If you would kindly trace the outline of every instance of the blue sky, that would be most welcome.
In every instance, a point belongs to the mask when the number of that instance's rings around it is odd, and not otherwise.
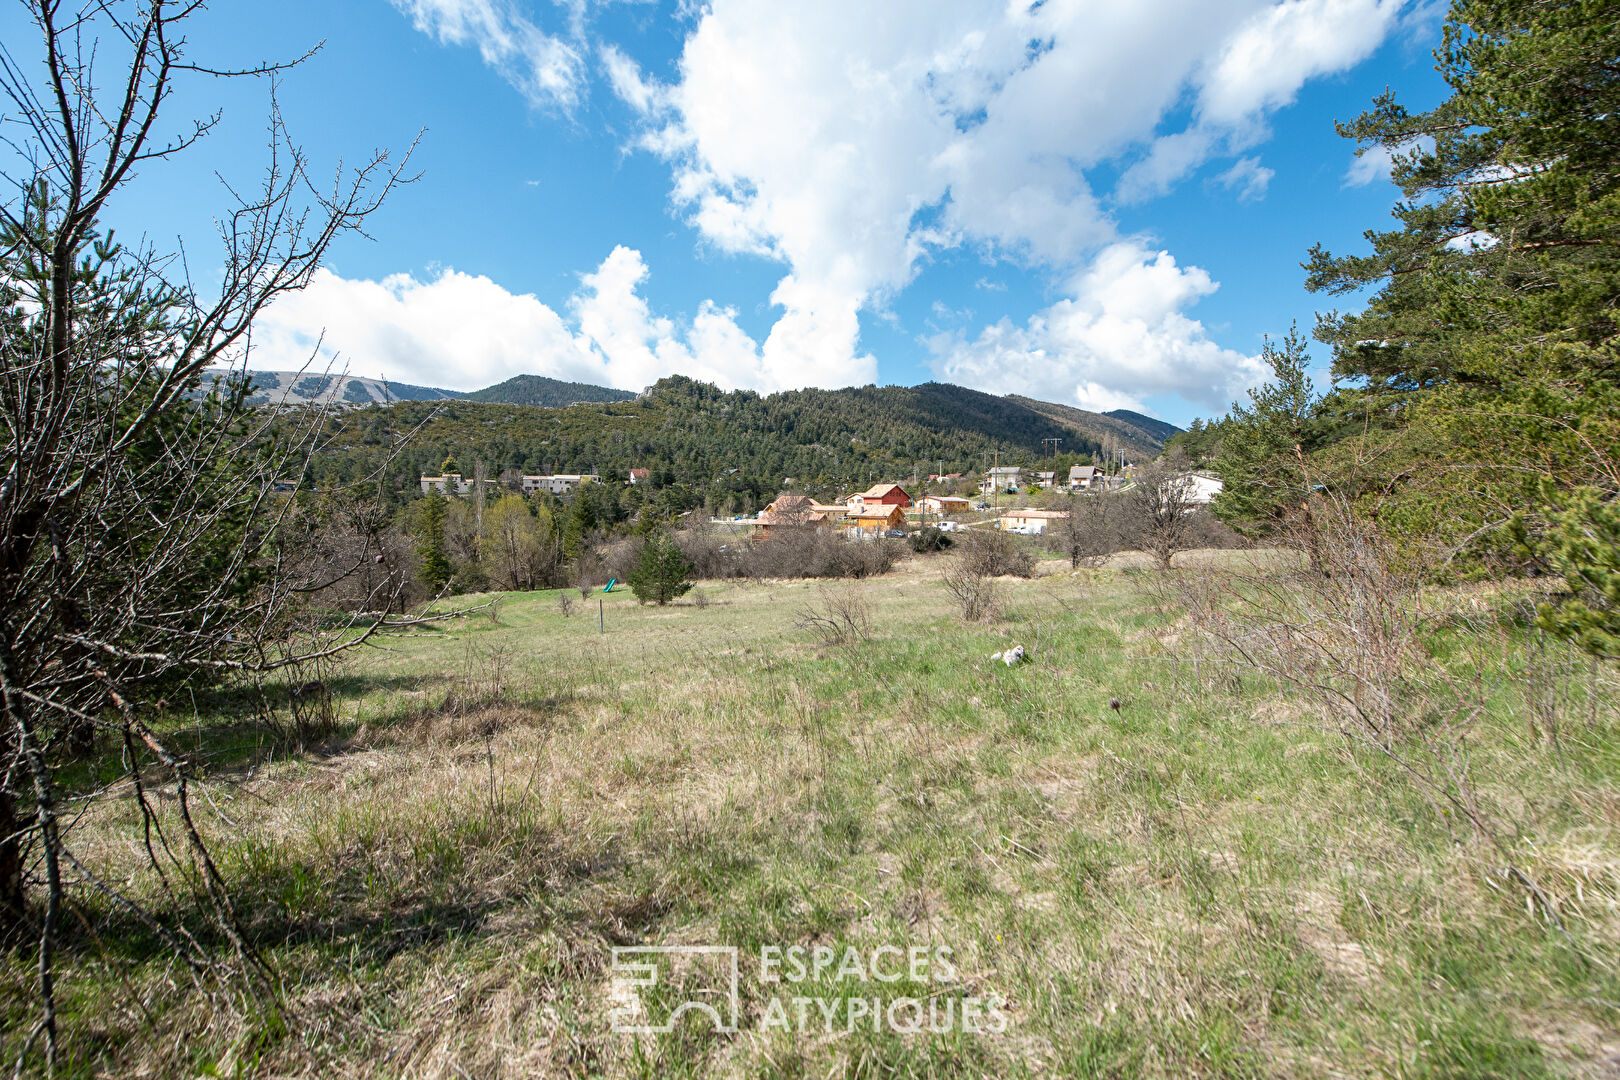
[[[1397,191],[1333,132],[1388,84],[1415,108],[1431,105],[1444,91],[1432,68],[1440,12],[1400,0],[1145,0],[1125,6],[1058,0],[1030,5],[931,0],[791,5],[769,0],[659,3],[529,0],[287,0],[217,6],[191,30],[192,56],[221,64],[289,57],[323,41],[321,52],[278,84],[286,122],[319,176],[380,146],[401,152],[421,133],[411,165],[422,177],[393,196],[360,236],[343,239],[311,289],[274,307],[258,330],[252,367],[300,367],[317,346],[352,373],[469,390],[525,371],[637,389],[672,371],[754,389],[941,380],[1095,408],[1136,407],[1180,424],[1217,413],[1259,375],[1259,343],[1330,303],[1304,292],[1299,264],[1312,242],[1352,251],[1365,228],[1383,227]],[[221,108],[221,125],[199,148],[143,174],[110,216],[124,235],[143,233],[162,249],[183,238],[192,267],[209,265],[213,215],[227,205],[216,174],[250,183],[264,159],[265,81],[189,83],[168,110],[173,121]],[[26,57],[26,31],[10,13],[0,23],[13,56]]]

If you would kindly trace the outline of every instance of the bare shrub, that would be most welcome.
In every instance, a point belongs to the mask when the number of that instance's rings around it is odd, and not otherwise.
[[[1557,908],[1520,864],[1522,856],[1509,827],[1497,824],[1504,810],[1488,806],[1476,784],[1468,748],[1474,727],[1487,710],[1485,684],[1473,673],[1457,676],[1425,644],[1424,627],[1435,617],[1414,574],[1401,571],[1395,552],[1373,523],[1357,516],[1347,501],[1319,495],[1294,527],[1311,532],[1289,537],[1290,543],[1315,554],[1311,569],[1284,574],[1181,575],[1170,584],[1189,614],[1194,633],[1182,648],[1197,650],[1187,658],[1200,665],[1211,661],[1259,673],[1308,707],[1298,723],[1340,736],[1348,753],[1371,752],[1395,764],[1396,774],[1432,803],[1465,822],[1502,858],[1501,876],[1526,890],[1531,902],[1579,953],[1581,949],[1565,931]],[[1525,656],[1504,666],[1517,673],[1532,656]],[[1448,622],[1459,632],[1478,636],[1485,631]],[[1488,645],[1468,649],[1471,658],[1489,654]]]
[[[1320,570],[1284,575],[1240,574],[1190,577],[1178,589],[1195,625],[1231,659],[1264,672],[1290,691],[1303,693],[1349,725],[1387,745],[1404,719],[1413,719],[1404,698],[1412,667],[1427,658],[1417,634],[1422,598],[1415,579],[1395,571],[1385,542],[1371,523],[1358,519],[1348,507],[1323,503],[1311,542],[1321,556]]]
[[[718,530],[704,521],[694,526],[674,534],[675,541],[690,566],[694,578],[708,580],[721,580],[742,575],[740,563],[745,544],[734,533]]]
[[[603,583],[609,580],[627,581],[641,556],[645,541],[644,537],[634,536],[613,542],[602,553],[598,575]]]
[[[818,601],[798,612],[795,627],[812,633],[823,647],[852,646],[867,641],[871,635],[871,608],[863,593],[851,584],[837,587],[823,585],[818,588]]]
[[[592,546],[582,546],[575,560],[574,580],[583,597],[588,597],[593,586],[604,585],[611,575],[607,573],[602,555]]]
[[[903,553],[901,542],[884,539],[850,540],[829,532],[812,528],[777,528],[769,538],[751,544],[738,562],[738,570],[753,579],[773,578],[863,578],[888,572]]]
[[[567,617],[572,616],[575,604],[573,598],[568,592],[560,592],[558,595],[558,608],[561,615]]]
[[[953,564],[942,576],[944,587],[955,602],[963,619],[969,622],[993,621],[1001,616],[1003,605],[1002,591],[995,578],[980,571],[975,564],[964,557],[958,557]]]
[[[960,565],[975,574],[985,577],[1010,576],[1033,577],[1035,562],[1033,554],[1010,533],[974,530],[963,535],[958,545]]]
[[[1072,569],[1078,569],[1083,563],[1109,555],[1129,547],[1124,530],[1126,516],[1121,498],[1098,493],[1070,493],[1063,506],[1069,516],[1055,521],[1046,535],[1048,547],[1069,560]]]

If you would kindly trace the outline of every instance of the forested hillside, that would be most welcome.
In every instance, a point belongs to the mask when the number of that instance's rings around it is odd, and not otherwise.
[[[420,472],[435,472],[450,455],[469,473],[479,461],[494,475],[502,470],[619,473],[648,467],[657,486],[681,486],[703,495],[770,495],[791,479],[807,489],[831,492],[922,472],[980,470],[998,457],[1002,464],[1060,466],[1091,459],[1111,439],[1147,457],[1160,447],[1152,434],[1116,418],[941,384],[794,391],[765,396],[746,391],[729,392],[682,377],[669,377],[635,400],[547,409],[474,401],[412,402],[342,413],[331,418],[327,450],[313,460],[309,480],[321,487],[358,480],[377,469],[410,431],[417,432],[387,466],[387,489],[405,497],[416,491]],[[1044,438],[1062,439],[1058,457],[1042,457]]]
[[[473,401],[553,407],[564,407],[578,403],[624,401],[637,396],[630,392],[590,384],[562,381],[539,375],[519,375],[495,385],[457,396]]]

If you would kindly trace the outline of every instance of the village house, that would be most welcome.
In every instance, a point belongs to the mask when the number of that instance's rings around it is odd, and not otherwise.
[[[851,509],[845,520],[846,526],[859,533],[877,535],[889,530],[902,528],[904,521],[904,511],[900,505],[875,503],[858,509]]]
[[[442,494],[470,495],[479,481],[464,477],[460,473],[451,471],[438,476],[420,476],[421,492],[425,495],[435,488]],[[497,486],[497,480],[487,479],[482,482],[487,493]]]
[[[996,526],[999,531],[1031,535],[1043,535],[1051,522],[1066,519],[1069,514],[1065,511],[1057,511],[1026,508],[1006,511],[998,518]]]
[[[632,485],[649,482],[651,474],[650,469],[644,468],[632,468],[629,471],[628,483]]]
[[[969,512],[971,508],[971,501],[965,497],[951,496],[926,496],[919,500],[918,505],[923,512],[942,516],[952,514]]]
[[[851,511],[878,506],[896,506],[902,509],[909,508],[912,504],[912,499],[899,484],[886,483],[876,485],[866,491],[847,497],[844,501]]]
[[[544,491],[554,495],[566,494],[584,483],[595,483],[601,481],[597,474],[552,474],[550,475],[523,475],[521,479],[522,491],[526,494]]]
[[[753,539],[764,540],[781,528],[826,528],[829,522],[828,514],[816,509],[816,503],[807,495],[781,494],[756,516],[753,533]]]
[[[1054,486],[1056,472],[1037,472],[1035,475],[1035,486],[1044,489],[1049,489]]]
[[[985,494],[999,493],[1015,491],[1019,485],[1023,469],[1016,466],[992,467],[980,484],[980,491]]]
[[[1224,484],[1222,480],[1208,473],[1193,472],[1177,479],[1187,483],[1190,489],[1185,501],[1198,505],[1207,505],[1224,490]]]
[[[848,514],[850,509],[847,505],[840,503],[828,504],[816,502],[811,504],[813,511],[824,515],[829,522],[842,522]]]
[[[1076,464],[1069,469],[1069,490],[1086,490],[1099,485],[1100,474],[1098,468],[1095,464],[1082,465]]]

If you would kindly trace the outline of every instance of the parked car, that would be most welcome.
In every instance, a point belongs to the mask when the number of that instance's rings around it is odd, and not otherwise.
[[[904,539],[907,534],[903,529],[891,529],[885,531],[883,535],[889,538],[893,538]]]

